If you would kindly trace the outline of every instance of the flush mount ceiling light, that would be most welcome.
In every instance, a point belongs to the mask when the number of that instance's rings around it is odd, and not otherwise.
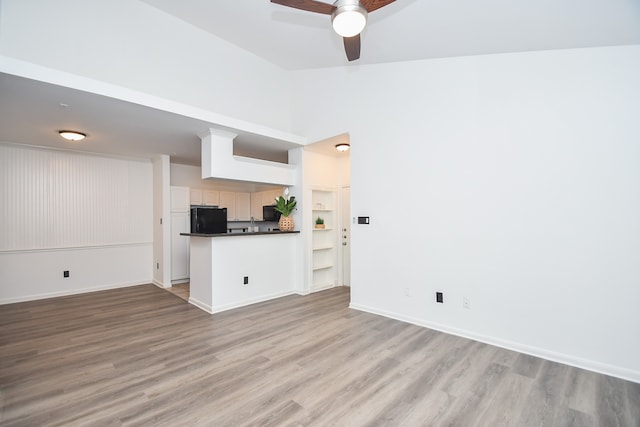
[[[343,152],[350,150],[350,144],[346,143],[342,143],[335,145],[335,147],[338,151]]]
[[[61,135],[60,136],[70,141],[78,141],[83,140],[86,136],[86,134],[79,132],[68,130],[61,130],[57,132]]]
[[[334,4],[336,8],[332,13],[332,26],[336,33],[343,37],[352,37],[358,35],[364,28],[367,21],[367,10],[362,6],[358,0],[339,0]]]

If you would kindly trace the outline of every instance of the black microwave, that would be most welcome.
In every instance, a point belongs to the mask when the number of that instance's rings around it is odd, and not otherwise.
[[[281,214],[281,213],[275,210],[275,205],[265,205],[267,206],[263,206],[263,221],[278,222],[280,218]]]
[[[208,234],[216,234],[227,233],[227,208],[219,208],[203,206],[191,206],[191,233]]]

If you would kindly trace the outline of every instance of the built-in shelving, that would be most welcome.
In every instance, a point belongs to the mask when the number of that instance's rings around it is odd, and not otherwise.
[[[337,282],[337,236],[335,227],[337,223],[336,206],[336,191],[322,189],[313,189],[311,193],[313,229],[312,238],[312,277],[311,290],[314,291],[329,288],[335,286]],[[319,216],[324,220],[325,228],[315,228],[315,221]]]

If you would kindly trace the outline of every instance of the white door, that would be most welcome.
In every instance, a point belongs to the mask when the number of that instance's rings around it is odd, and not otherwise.
[[[350,240],[350,187],[344,187],[340,189],[341,206],[340,221],[340,238],[342,251],[341,260],[342,267],[341,276],[342,286],[350,286],[350,279],[351,275],[350,270],[350,249],[351,245]]]

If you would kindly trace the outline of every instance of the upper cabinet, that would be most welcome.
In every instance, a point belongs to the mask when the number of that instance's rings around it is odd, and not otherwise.
[[[236,202],[235,211],[235,216],[236,220],[241,221],[247,221],[251,220],[251,197],[250,193],[235,193]]]
[[[188,212],[190,208],[190,192],[188,187],[182,187],[172,186],[170,189],[170,203],[172,212]]]
[[[228,221],[249,221],[253,218],[256,221],[263,221],[263,206],[268,205],[274,205],[276,198],[282,195],[282,189],[280,188],[255,193],[223,191],[182,187],[172,187],[172,211],[173,207],[174,199],[182,201],[179,209],[189,210],[189,205],[215,206],[227,209],[227,215]],[[174,197],[173,192],[173,188],[183,189],[179,191],[180,197]]]
[[[227,221],[249,221],[251,218],[251,194],[242,192],[232,192],[220,191],[220,207],[227,208]]]
[[[256,221],[263,221],[263,211],[262,196],[260,192],[255,192],[251,194],[250,198],[251,212],[251,217]]]
[[[190,204],[193,205],[202,205],[203,203],[203,190],[199,189],[193,189],[193,187],[190,191]]]
[[[203,205],[210,206],[219,206],[220,204],[220,193],[219,191],[211,190],[203,190]]]
[[[220,206],[220,192],[216,190],[211,190],[195,189],[191,188],[190,193],[191,205],[210,206]]]
[[[227,221],[234,221],[236,217],[235,210],[235,192],[220,191],[220,208],[227,208]]]

